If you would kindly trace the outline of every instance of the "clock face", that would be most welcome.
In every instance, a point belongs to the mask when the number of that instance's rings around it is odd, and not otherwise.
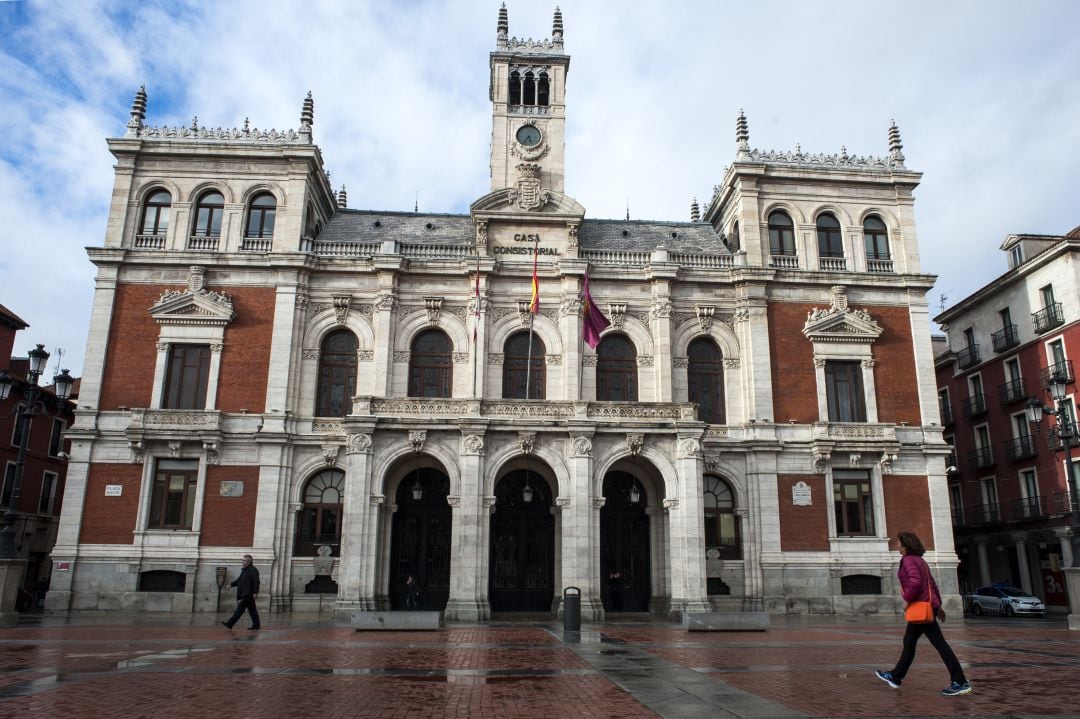
[[[516,138],[519,143],[526,147],[532,147],[538,145],[541,140],[541,135],[539,130],[533,125],[524,125],[517,130],[516,134]]]

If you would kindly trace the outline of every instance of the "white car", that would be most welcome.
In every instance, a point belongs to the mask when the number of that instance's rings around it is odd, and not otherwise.
[[[1014,587],[998,585],[980,587],[971,595],[970,600],[971,609],[975,615],[990,614],[1002,614],[1007,616],[1028,615],[1041,616],[1045,614],[1045,605],[1042,600]]]

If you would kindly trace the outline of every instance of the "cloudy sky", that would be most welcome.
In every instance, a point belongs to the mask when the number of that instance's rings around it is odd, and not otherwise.
[[[1076,39],[1080,4],[1073,0],[1028,2],[911,0],[902,3],[869,1],[639,2],[632,0],[561,0],[571,67],[568,83],[567,190],[595,218],[631,216],[637,219],[688,219],[691,196],[705,202],[735,153],[734,124],[740,107],[746,111],[754,148],[816,152],[886,155],[889,119],[900,126],[908,167],[925,173],[915,204],[924,271],[940,276],[929,298],[933,312],[954,303],[1006,269],[999,243],[1011,232],[1061,234],[1080,224],[1080,47]],[[315,134],[336,188],[345,183],[352,208],[410,210],[418,195],[421,211],[462,212],[488,189],[488,54],[494,47],[498,0],[335,2],[275,0],[214,2],[81,0],[29,2],[0,0],[0,238],[0,301],[31,324],[14,349],[19,355],[37,341],[64,351],[63,366],[81,372],[95,273],[82,248],[102,245],[113,175],[105,138],[122,135],[135,89],[147,84],[150,123],[237,127],[248,117],[255,128],[296,128],[304,94],[315,94]],[[554,1],[508,0],[511,36],[549,38]]]

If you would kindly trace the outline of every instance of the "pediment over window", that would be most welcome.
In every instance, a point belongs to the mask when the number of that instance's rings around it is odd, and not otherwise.
[[[808,317],[803,329],[803,335],[813,342],[846,343],[859,343],[868,344],[874,342],[883,331],[882,327],[876,322],[866,310],[855,310],[848,306],[845,288],[838,286],[832,288],[832,305],[828,308],[816,308],[808,313]]]
[[[151,315],[159,324],[185,325],[224,326],[230,323],[235,317],[232,300],[227,294],[208,290],[203,286],[203,268],[192,268],[192,276],[185,291],[169,290],[163,293],[158,301],[148,309]]]

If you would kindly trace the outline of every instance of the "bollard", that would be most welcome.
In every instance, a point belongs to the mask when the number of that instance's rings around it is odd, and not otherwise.
[[[581,593],[579,588],[571,586],[564,589],[563,604],[563,619],[564,631],[580,631],[581,623]]]

